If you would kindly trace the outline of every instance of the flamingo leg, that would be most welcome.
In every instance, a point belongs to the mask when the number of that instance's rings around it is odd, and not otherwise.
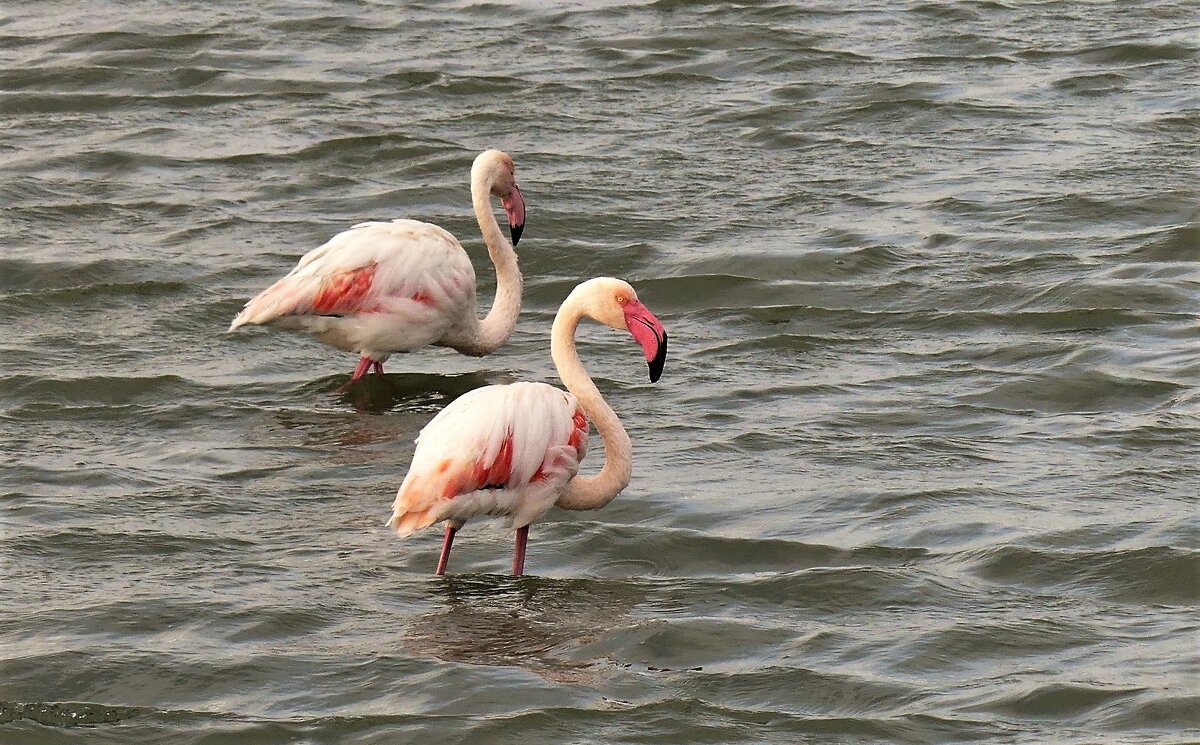
[[[372,361],[371,365],[375,373],[379,375],[384,375],[383,362],[378,362]]]
[[[529,526],[527,525],[517,529],[516,534],[514,553],[513,557],[512,572],[512,576],[523,576],[523,571],[529,530]]]
[[[352,376],[351,382],[357,381],[366,375],[374,363],[369,357],[362,356]]]
[[[435,575],[441,576],[445,574],[449,556],[455,534],[458,529],[448,522],[445,529],[444,539]]]
[[[369,357],[362,356],[354,372],[350,381],[336,389],[336,393],[346,393],[352,387],[354,383],[358,381],[365,376],[373,364],[380,364],[373,362]]]

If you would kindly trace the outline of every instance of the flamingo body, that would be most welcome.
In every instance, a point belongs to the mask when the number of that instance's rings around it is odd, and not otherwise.
[[[516,529],[526,526],[548,511],[567,482],[574,477],[588,447],[588,421],[573,395],[544,383],[521,382],[512,384],[487,386],[466,393],[437,415],[420,433],[411,466],[397,494],[390,524],[402,536],[446,519],[460,525],[474,516],[489,515],[508,517]]]
[[[232,323],[231,330],[247,324],[272,324],[278,327],[307,331],[333,347],[383,362],[393,353],[410,351],[446,340],[453,342],[453,332],[461,327],[463,315],[474,314],[476,277],[471,262],[457,239],[439,226],[414,220],[400,219],[389,222],[358,223],[302,257],[294,269],[250,301]]]

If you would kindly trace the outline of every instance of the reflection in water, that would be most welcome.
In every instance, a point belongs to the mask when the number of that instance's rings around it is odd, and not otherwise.
[[[423,374],[389,374],[382,377],[370,375],[342,393],[336,392],[346,376],[328,376],[298,387],[290,392],[298,398],[310,401],[325,399],[326,410],[286,409],[275,412],[274,419],[283,429],[304,432],[302,444],[310,446],[332,445],[351,448],[395,439],[399,436],[411,440],[435,413],[457,397],[469,391],[496,382],[479,373],[468,373],[463,375],[443,376]],[[391,417],[344,417],[346,404],[363,413],[380,413],[400,409]]]
[[[518,578],[499,575],[460,575],[436,579],[430,591],[444,599],[443,609],[417,617],[407,628],[403,645],[414,654],[429,655],[446,661],[489,666],[516,666],[555,682],[596,684],[607,678],[611,660],[600,657],[577,659],[587,655],[581,649],[611,631],[627,624],[632,608],[639,604],[644,594],[636,585],[589,579],[553,579],[527,576]]]
[[[371,413],[383,413],[403,404],[406,408],[423,407],[442,408],[451,401],[469,391],[498,381],[491,381],[482,373],[470,373],[449,376],[414,373],[403,374],[368,375],[356,383],[348,384],[343,376],[329,376],[304,388],[334,395],[339,402],[351,404],[356,411]]]

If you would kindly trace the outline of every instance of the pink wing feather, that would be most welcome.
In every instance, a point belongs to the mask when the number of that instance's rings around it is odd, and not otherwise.
[[[466,393],[437,415],[420,433],[411,466],[398,492],[389,524],[403,536],[446,518],[452,510],[455,518],[466,519],[452,501],[483,490],[509,490],[514,498],[528,486],[561,486],[574,475],[587,449],[588,421],[572,395],[543,383],[518,383],[483,387]]]

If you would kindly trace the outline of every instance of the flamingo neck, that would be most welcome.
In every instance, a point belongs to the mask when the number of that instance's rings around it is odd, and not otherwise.
[[[496,293],[490,310],[484,319],[478,320],[472,312],[468,337],[465,342],[454,347],[462,353],[478,356],[489,354],[507,342],[515,327],[521,306],[522,280],[515,251],[498,224],[490,201],[492,181],[491,176],[485,172],[472,169],[472,199],[474,211],[491,259],[496,269],[497,279]]]
[[[604,400],[578,356],[575,341],[575,332],[584,313],[572,296],[561,308],[553,325],[551,343],[551,354],[560,377],[566,387],[576,398],[580,406],[597,429],[602,439],[605,452],[605,462],[599,473],[593,476],[575,476],[555,503],[560,508],[570,510],[586,510],[599,509],[607,504],[628,485],[632,471],[632,443],[615,412]]]

